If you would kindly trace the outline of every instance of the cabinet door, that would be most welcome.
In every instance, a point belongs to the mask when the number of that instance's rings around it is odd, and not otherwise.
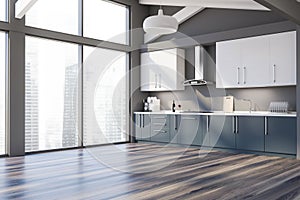
[[[142,121],[141,116],[143,115],[139,114],[135,114],[135,139],[137,140],[141,140],[142,138],[142,130],[141,119]]]
[[[151,137],[151,132],[150,115],[140,114],[136,114],[135,117],[135,134],[136,140],[138,140],[149,141]]]
[[[200,124],[202,131],[202,146],[209,147],[211,147],[209,133],[209,126],[210,116],[206,115],[207,116],[201,116],[200,120]]]
[[[237,87],[242,85],[241,78],[241,48],[240,41],[238,40],[234,40],[232,41],[218,42],[216,45],[216,87],[219,88],[228,88]]]
[[[175,48],[176,49],[171,49],[151,52],[141,53],[141,91],[165,91],[180,90],[184,90],[183,83],[184,77],[183,79],[184,73],[184,50]]]
[[[178,142],[178,129],[181,116],[182,115],[172,115],[169,117],[170,121],[170,143],[172,143],[177,144]]]
[[[268,117],[267,120],[267,132],[265,136],[265,151],[270,152],[289,154],[296,154],[297,136],[296,130],[297,128],[296,119],[294,116],[293,118],[289,117]]]
[[[142,117],[141,128],[142,126],[142,140],[146,141],[150,141],[151,139],[151,124],[150,115],[146,114],[143,114]]]
[[[210,116],[209,127],[209,131],[208,131],[210,143],[210,146],[214,147],[223,148],[235,148],[235,143],[234,124],[234,117],[228,116]]]
[[[245,150],[260,151],[264,151],[264,117],[252,117],[254,116],[248,117],[244,116],[240,116],[235,119],[237,119],[236,136],[236,148],[238,149]]]
[[[169,142],[170,140],[169,122],[169,116],[161,115],[153,115],[151,118],[151,141],[160,142]]]
[[[159,57],[157,61],[159,64],[157,72],[158,80],[158,89],[163,91],[167,91],[176,90],[177,82],[177,78],[176,80],[177,74],[176,68],[177,64],[177,53],[176,49],[170,49],[172,50],[168,50],[162,51],[160,52]]]
[[[180,124],[178,128],[178,141],[180,144],[191,145],[200,145],[201,143],[201,136],[197,133],[199,133],[199,128],[202,128],[199,126],[200,122],[200,116],[186,115],[182,115],[180,120]]]
[[[155,63],[155,58],[151,57],[149,53],[142,53],[141,56],[141,66],[140,71],[141,83],[141,91],[153,91],[157,89],[158,87],[158,82],[157,67]]]
[[[242,73],[241,78],[242,84],[246,87],[258,87],[265,86],[269,84],[270,75],[269,64],[269,41],[268,36],[258,36],[260,37],[247,38],[241,40],[241,57],[242,61],[241,72]]]
[[[296,32],[289,32],[276,34],[270,36],[270,63],[272,78],[270,82],[274,85],[296,85]]]

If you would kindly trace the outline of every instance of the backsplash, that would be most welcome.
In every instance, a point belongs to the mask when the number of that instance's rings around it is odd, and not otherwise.
[[[177,107],[179,103],[182,107],[182,110],[216,110],[214,111],[222,110],[223,105],[222,101],[223,91],[218,91],[218,89],[214,89],[213,93],[214,97],[210,97],[210,91],[207,87],[203,86],[194,86],[193,88],[189,87],[184,91],[176,92],[163,92],[151,93],[151,96],[157,96],[161,101],[161,110],[170,110],[171,108],[173,98]],[[239,89],[225,89],[226,95],[232,95],[237,99],[250,100],[252,104],[252,108],[258,111],[263,111],[268,110],[269,105],[271,101],[287,101],[289,104],[289,111],[296,111],[296,87],[292,86],[290,87],[285,87],[263,88]],[[219,92],[220,96],[216,96]]]

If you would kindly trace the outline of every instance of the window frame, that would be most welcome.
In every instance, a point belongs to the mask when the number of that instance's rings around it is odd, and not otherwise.
[[[132,26],[131,21],[131,6],[123,2],[122,2],[115,0],[101,0],[99,1],[103,1],[120,6],[122,6],[126,8],[126,43],[124,44],[106,40],[103,40],[95,38],[84,36],[84,0],[78,0],[78,22],[77,20],[78,28],[78,34],[72,34],[59,31],[55,30],[46,29],[38,27],[26,25],[26,14],[25,17],[25,27],[27,27],[31,29],[34,29],[43,31],[56,33],[73,36],[78,37],[85,39],[89,39],[94,40],[100,42],[98,43],[102,42],[120,45],[128,47],[132,46],[131,31],[130,31]]]

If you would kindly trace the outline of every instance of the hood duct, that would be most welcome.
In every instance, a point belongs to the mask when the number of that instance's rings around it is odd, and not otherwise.
[[[194,64],[195,71],[195,75],[194,79],[192,79],[184,81],[184,86],[202,85],[206,85],[211,82],[206,82],[208,81],[204,80],[204,51],[205,51],[203,47],[201,46],[195,46],[195,66]]]

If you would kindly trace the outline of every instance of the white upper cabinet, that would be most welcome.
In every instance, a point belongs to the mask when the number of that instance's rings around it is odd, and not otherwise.
[[[296,32],[286,32],[288,33],[283,33],[270,36],[270,57],[271,77],[271,81],[273,85],[296,85]]]
[[[277,34],[254,37],[222,42],[218,42],[217,47],[216,70],[217,74],[216,82],[217,88],[255,87],[264,87],[288,85],[296,85],[296,36],[295,32],[286,32]]]
[[[269,68],[268,70],[269,62],[269,41],[267,37],[263,36],[259,37],[248,38],[240,41],[241,43],[241,58],[242,62],[241,69],[241,73],[242,85],[245,87],[259,87],[268,84],[269,78]]]
[[[141,53],[141,91],[166,91],[185,90],[183,85],[185,70],[185,53],[183,49],[172,49],[156,51],[152,52]]]
[[[224,88],[231,87],[237,87],[241,85],[241,65],[242,67],[241,60],[241,50],[240,52],[241,47],[240,42],[236,41],[226,41],[224,42],[220,42],[215,45],[217,45],[216,52],[216,61],[217,65],[216,76],[216,87],[219,88],[226,87]]]

